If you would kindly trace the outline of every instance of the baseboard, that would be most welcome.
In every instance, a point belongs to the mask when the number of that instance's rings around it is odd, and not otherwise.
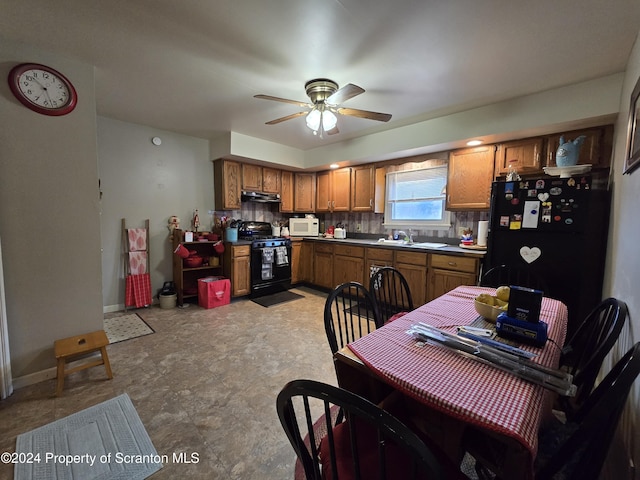
[[[133,310],[137,307],[127,307],[125,308],[124,304],[118,304],[116,305],[111,305],[103,306],[103,314],[123,311],[127,308]],[[152,301],[152,305],[159,304],[159,300],[157,298],[153,298]]]
[[[31,385],[45,381],[57,378],[57,367],[52,367],[50,368],[12,379],[12,383],[14,390]],[[96,359],[101,357],[100,352],[93,352],[79,359],[69,363],[72,367],[81,365],[84,363],[88,363]]]
[[[57,377],[57,371],[56,367],[52,367],[47,369],[12,379],[14,380],[12,381],[14,390],[31,385],[45,381],[53,379]]]

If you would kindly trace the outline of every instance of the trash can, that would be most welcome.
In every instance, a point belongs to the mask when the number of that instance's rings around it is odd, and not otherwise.
[[[177,294],[173,293],[174,294],[163,294],[159,295],[160,303],[160,307],[163,309],[171,309],[176,307],[177,299]]]

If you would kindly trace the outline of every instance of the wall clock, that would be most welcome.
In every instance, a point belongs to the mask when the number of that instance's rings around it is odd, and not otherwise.
[[[57,116],[68,114],[74,109],[77,103],[77,93],[71,82],[62,74],[54,69],[41,64],[29,63],[24,63],[16,66],[9,73],[8,80],[11,91],[21,103],[35,112],[46,115]]]

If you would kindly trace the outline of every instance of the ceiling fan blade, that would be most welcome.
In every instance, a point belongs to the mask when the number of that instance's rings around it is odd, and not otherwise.
[[[337,105],[342,103],[352,98],[365,92],[365,90],[360,87],[353,84],[347,84],[335,92],[326,99],[325,102],[333,105]]]
[[[299,112],[283,117],[282,117],[265,123],[268,125],[272,125],[280,123],[285,121],[288,120],[302,116],[307,114],[309,112]]]
[[[301,107],[306,107],[311,108],[314,106],[306,102],[304,102],[277,97],[268,95],[259,94],[254,96],[254,98],[269,100],[281,102],[288,103],[300,106]]]
[[[347,108],[338,108],[337,112],[343,115],[345,115],[368,119],[385,122],[388,122],[392,118],[391,114],[380,113],[376,112]]]

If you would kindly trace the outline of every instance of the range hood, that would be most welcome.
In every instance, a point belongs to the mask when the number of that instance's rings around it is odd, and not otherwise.
[[[241,191],[241,201],[255,202],[260,203],[281,203],[280,194],[275,194],[259,192],[249,191]]]

